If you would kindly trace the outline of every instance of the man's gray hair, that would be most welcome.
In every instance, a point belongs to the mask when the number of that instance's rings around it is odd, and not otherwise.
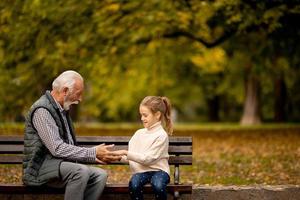
[[[83,79],[81,75],[77,72],[72,70],[69,70],[62,73],[53,81],[52,85],[52,89],[55,90],[60,91],[65,87],[69,88],[72,92],[75,84],[75,80],[78,79],[83,81]]]

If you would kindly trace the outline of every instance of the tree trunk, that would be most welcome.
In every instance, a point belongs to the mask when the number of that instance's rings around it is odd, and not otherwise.
[[[287,95],[287,90],[285,82],[282,76],[281,77],[276,79],[274,85],[275,98],[274,109],[275,112],[273,113],[275,114],[274,119],[276,122],[282,122],[286,120],[286,113]]]
[[[220,103],[220,97],[218,96],[214,96],[213,98],[207,99],[208,109],[209,121],[213,122],[217,122],[220,121],[219,115]]]
[[[246,79],[246,84],[245,82],[246,90],[246,95],[244,105],[243,114],[242,118],[240,122],[243,125],[251,125],[260,124],[261,122],[259,108],[259,81],[250,73],[248,73],[248,77]]]

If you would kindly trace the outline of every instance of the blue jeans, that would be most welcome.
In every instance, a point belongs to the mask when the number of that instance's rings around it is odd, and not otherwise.
[[[155,195],[155,199],[158,200],[166,200],[167,198],[167,194],[166,187],[170,180],[169,174],[163,171],[150,171],[148,172],[138,173],[133,175],[129,183],[130,196],[132,200],[143,200],[143,186],[148,183],[150,183],[152,187],[152,189]]]

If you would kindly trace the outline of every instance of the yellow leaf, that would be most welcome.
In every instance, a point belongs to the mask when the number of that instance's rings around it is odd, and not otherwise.
[[[178,12],[177,15],[178,16],[179,20],[182,24],[187,25],[189,24],[191,18],[190,14],[183,12]]]
[[[106,7],[107,9],[108,10],[114,12],[118,11],[120,8],[120,4],[114,3],[115,4],[111,4]]]

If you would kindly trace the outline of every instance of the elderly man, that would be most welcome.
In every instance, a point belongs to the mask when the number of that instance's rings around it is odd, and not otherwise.
[[[33,104],[29,112],[25,123],[24,150],[23,173],[23,181],[26,185],[35,186],[45,185],[57,187],[65,187],[65,200],[98,199],[102,193],[106,183],[107,177],[107,173],[103,169],[84,165],[79,163],[104,163],[120,159],[120,157],[108,149],[113,145],[106,145],[102,144],[91,148],[80,147],[76,145],[76,140],[73,125],[68,113],[70,105],[79,103],[82,99],[82,95],[84,88],[83,79],[80,74],[74,71],[65,71],[56,78],[52,84],[52,91],[48,91]]]

